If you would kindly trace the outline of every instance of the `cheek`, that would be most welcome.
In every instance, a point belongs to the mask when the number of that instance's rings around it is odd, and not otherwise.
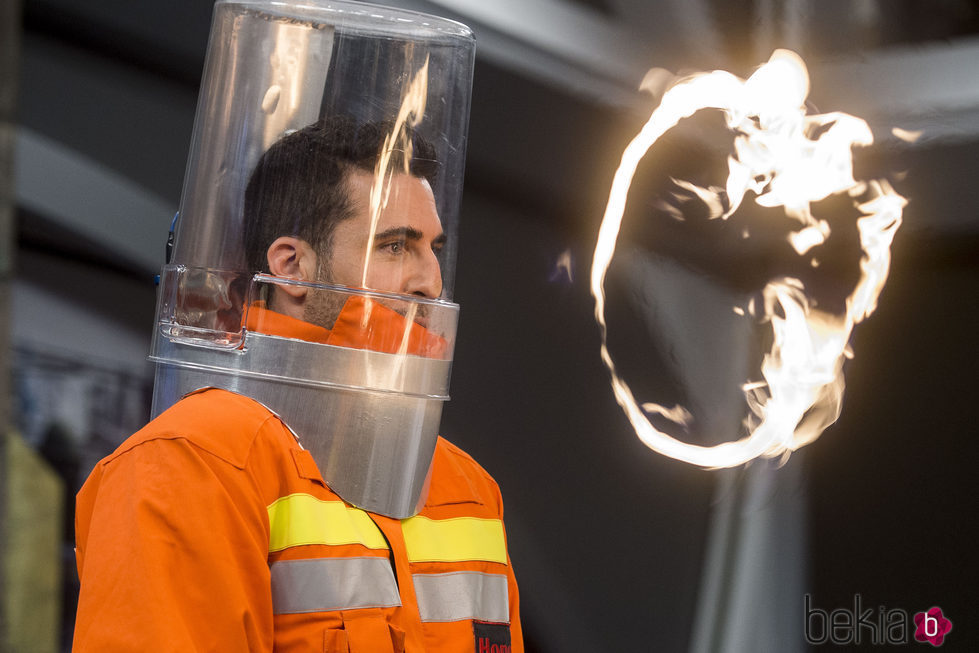
[[[351,286],[360,285],[363,272],[364,263],[362,251],[357,249],[349,248],[335,248],[335,253],[329,263],[330,281]]]
[[[403,271],[401,261],[382,261],[384,262],[374,261],[368,269],[367,286],[372,289],[393,292],[400,292],[402,287]]]

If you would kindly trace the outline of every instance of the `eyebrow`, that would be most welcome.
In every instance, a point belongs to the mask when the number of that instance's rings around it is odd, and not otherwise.
[[[374,235],[374,241],[386,240],[390,238],[398,237],[413,241],[419,241],[423,240],[423,235],[421,231],[409,226],[401,226],[399,227],[393,227]],[[446,233],[442,233],[432,241],[432,245],[443,245],[447,240]]]

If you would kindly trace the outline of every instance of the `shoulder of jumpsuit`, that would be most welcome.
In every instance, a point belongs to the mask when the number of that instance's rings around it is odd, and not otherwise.
[[[494,515],[502,514],[502,508],[499,488],[493,477],[469,455],[456,445],[439,436],[433,458],[432,475],[429,493],[423,510],[423,514],[433,508],[441,508],[445,506],[479,504],[483,510]]]
[[[260,403],[246,396],[216,388],[202,388],[185,396],[129,438],[101,463],[108,464],[136,450],[145,443],[153,441],[182,440],[238,469],[245,469],[253,450],[260,440],[272,440],[273,449],[282,452],[283,457],[289,455],[288,449],[301,450],[292,434],[276,415]]]

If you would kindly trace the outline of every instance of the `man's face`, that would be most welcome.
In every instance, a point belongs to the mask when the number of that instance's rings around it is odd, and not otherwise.
[[[446,239],[436,209],[433,193],[428,181],[406,174],[395,174],[391,180],[386,200],[382,199],[372,240],[370,194],[374,178],[372,174],[357,170],[349,173],[346,180],[353,216],[338,223],[332,235],[330,251],[322,273],[330,283],[423,297],[431,299],[439,297],[442,291],[442,280],[440,266],[437,256]]]

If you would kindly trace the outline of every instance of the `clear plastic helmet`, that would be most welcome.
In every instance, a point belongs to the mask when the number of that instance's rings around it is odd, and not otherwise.
[[[219,0],[216,4],[185,181],[172,247],[162,274],[151,358],[158,363],[153,405],[154,417],[197,388],[216,387],[249,396],[280,416],[314,458],[326,483],[344,500],[364,509],[400,519],[414,514],[423,506],[443,403],[446,399],[458,314],[452,295],[474,52],[472,31],[457,22],[392,8],[322,0]]]

